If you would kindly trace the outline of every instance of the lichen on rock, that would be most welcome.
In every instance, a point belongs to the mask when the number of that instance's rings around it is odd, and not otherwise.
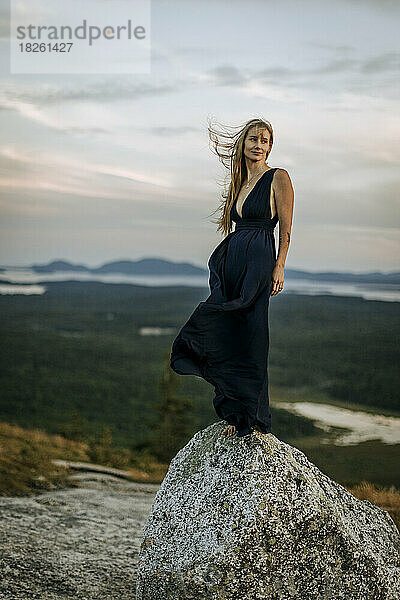
[[[197,433],[175,456],[157,493],[143,531],[138,567],[136,600],[301,600],[400,600],[400,535],[390,515],[368,501],[361,501],[323,473],[299,450],[281,441],[271,433],[266,434],[256,431],[242,438],[222,436],[226,422],[220,421]]]

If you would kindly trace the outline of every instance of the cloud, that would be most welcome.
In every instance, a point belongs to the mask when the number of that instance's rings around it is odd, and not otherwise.
[[[214,78],[214,84],[221,86],[228,86],[241,87],[246,84],[249,80],[249,76],[245,74],[239,69],[232,65],[226,64],[214,68],[208,71],[211,77],[211,79]]]
[[[211,80],[215,85],[226,86],[242,87],[251,81],[257,80],[258,82],[277,83],[281,86],[297,84],[304,86],[317,80],[323,85],[324,79],[320,75],[335,76],[342,74],[358,75],[362,81],[371,83],[370,76],[385,73],[398,73],[400,58],[394,53],[383,53],[373,58],[358,59],[349,57],[340,57],[330,60],[319,66],[307,68],[292,68],[277,65],[273,67],[259,69],[251,72],[247,69],[246,74],[235,66],[225,65],[207,71]]]
[[[332,55],[324,59],[320,64],[309,67],[297,67],[278,64],[265,68],[244,69],[232,64],[225,63],[204,71],[192,71],[185,76],[166,79],[162,82],[158,78],[148,81],[144,78],[114,76],[111,84],[109,79],[100,79],[92,83],[73,82],[56,84],[38,82],[33,87],[31,83],[3,82],[0,97],[0,110],[14,110],[31,119],[53,128],[57,128],[73,134],[91,133],[107,133],[107,128],[71,127],[62,127],[58,119],[54,119],[40,110],[47,106],[57,106],[61,103],[88,102],[106,103],[122,101],[135,101],[158,97],[191,90],[219,87],[230,87],[244,90],[252,87],[255,81],[259,84],[274,85],[280,88],[306,88],[313,87],[343,90],[363,90],[370,85],[372,76],[381,94],[390,95],[395,92],[395,78],[398,74],[400,58],[395,52],[383,52],[378,55],[360,58],[355,56],[355,50],[351,46],[308,43],[306,44],[324,48]],[[186,132],[182,129],[177,134]]]
[[[83,101],[99,101],[104,102],[117,101],[125,99],[132,100],[142,99],[148,96],[157,96],[175,92],[186,85],[177,81],[173,84],[169,83],[147,82],[143,80],[138,81],[136,76],[131,82],[128,77],[121,78],[114,76],[111,83],[109,79],[91,84],[86,82],[84,86],[73,85],[38,83],[33,88],[31,84],[3,84],[3,100],[8,103],[16,101],[34,103],[40,105],[46,105],[57,104],[61,102]]]
[[[160,202],[160,195],[173,198],[179,195],[179,190],[174,190],[172,182],[158,173],[146,173],[120,166],[98,162],[84,162],[61,155],[44,152],[24,152],[11,146],[2,146],[0,150],[0,184],[2,200],[1,206],[2,214],[19,214],[25,210],[28,215],[36,212],[33,198],[40,198],[41,193],[46,198],[46,202],[39,202],[38,212],[48,207],[50,212],[53,212],[53,205],[57,205],[61,210],[60,197],[68,198],[72,202],[73,198],[90,199],[96,203],[98,199],[129,203],[138,199],[144,200],[153,205]],[[22,201],[16,205],[14,200],[7,201],[4,199],[12,194],[13,199],[17,193]]]
[[[400,63],[400,58],[398,54],[390,52],[391,53],[385,53],[370,59],[364,60],[360,67],[360,72],[367,75],[384,72],[396,72],[396,70],[398,74]]]
[[[190,126],[172,127],[174,126],[158,126],[156,127],[142,128],[143,131],[147,131],[154,135],[159,136],[167,137],[174,136],[180,136],[189,133],[196,133],[200,131],[200,129],[196,127]]]

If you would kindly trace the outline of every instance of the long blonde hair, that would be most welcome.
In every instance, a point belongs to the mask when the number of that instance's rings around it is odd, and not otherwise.
[[[208,130],[210,143],[213,147],[212,149],[218,157],[220,161],[230,171],[230,180],[228,189],[226,190],[227,182],[221,194],[222,200],[219,206],[210,214],[212,215],[217,211],[221,212],[220,217],[214,223],[218,224],[217,231],[222,231],[225,235],[229,234],[232,229],[232,222],[230,216],[231,209],[244,182],[247,176],[247,172],[244,151],[244,143],[248,132],[253,126],[257,129],[267,129],[270,135],[269,149],[266,158],[270,155],[273,142],[273,129],[269,121],[261,118],[253,118],[240,127],[220,126],[220,131],[216,130],[208,118]]]

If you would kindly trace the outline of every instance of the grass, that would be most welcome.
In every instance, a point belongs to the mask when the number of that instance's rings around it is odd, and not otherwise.
[[[159,483],[165,475],[169,466],[158,463],[146,452],[128,455],[125,448],[122,452],[107,445],[91,441],[90,443],[67,439],[60,435],[48,434],[38,429],[28,429],[2,422],[0,426],[0,496],[28,496],[47,490],[62,489],[68,487],[75,487],[79,485],[69,478],[69,469],[54,464],[51,459],[61,459],[69,461],[96,462],[102,459],[101,464],[117,468],[126,468],[131,474],[132,481]]]
[[[366,500],[387,511],[395,522],[395,524],[400,532],[400,491],[395,489],[393,485],[390,489],[381,486],[377,486],[366,481],[362,481],[361,483],[352,487],[343,486],[356,497],[361,500]]]

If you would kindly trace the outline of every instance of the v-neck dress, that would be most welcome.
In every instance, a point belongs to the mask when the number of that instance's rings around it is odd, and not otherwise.
[[[271,184],[276,169],[272,168],[263,173],[244,200],[241,218],[233,204],[230,218],[236,223],[235,230],[229,233],[215,248],[208,260],[210,296],[197,306],[174,340],[170,357],[170,366],[178,374],[199,376],[214,386],[215,394],[213,404],[216,414],[223,420],[236,427],[238,438],[251,433],[255,427],[264,433],[271,432],[271,415],[269,405],[268,380],[269,326],[268,313],[272,274],[276,261],[274,229],[279,217],[271,218],[270,197]]]

